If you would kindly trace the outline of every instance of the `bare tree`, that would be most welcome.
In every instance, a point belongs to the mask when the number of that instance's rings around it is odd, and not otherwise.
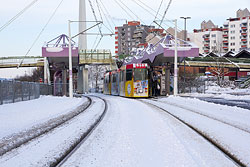
[[[108,69],[108,67],[104,65],[92,65],[94,66],[90,66],[89,71],[89,83],[91,83],[91,87],[96,89],[96,90],[100,89],[103,85],[103,80],[104,74]]]

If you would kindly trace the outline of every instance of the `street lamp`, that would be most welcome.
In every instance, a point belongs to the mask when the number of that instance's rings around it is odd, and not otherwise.
[[[186,21],[187,19],[191,19],[191,17],[181,17],[179,18],[184,19],[184,41],[187,41],[187,36],[186,25]],[[185,72],[186,74],[185,69],[185,65],[186,67],[185,63],[186,57],[184,57],[184,88],[185,86]]]

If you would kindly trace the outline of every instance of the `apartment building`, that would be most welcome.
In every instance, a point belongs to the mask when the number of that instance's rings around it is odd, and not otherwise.
[[[244,49],[249,49],[250,47],[250,13],[247,8],[243,10],[239,9],[236,14],[237,17],[235,18],[229,18],[223,25],[223,52],[232,51],[236,51],[236,52],[240,51]]]
[[[204,21],[201,24],[201,29],[194,29],[194,32],[189,34],[190,41],[194,43],[199,47],[201,55],[202,54],[212,52],[220,52],[225,53],[229,51],[239,52],[239,51],[250,48],[250,13],[248,9],[247,8],[243,10],[239,9],[236,13],[236,18],[230,18],[224,23],[222,27],[219,28],[218,26],[214,25],[212,21],[210,19],[208,22]]]
[[[148,30],[154,29],[154,26],[141,25],[139,21],[131,21],[126,24],[123,24],[123,26],[117,27],[115,27],[115,50],[116,56],[121,55],[129,55],[133,48],[137,48],[138,47],[147,45],[146,41],[146,37],[149,33],[150,31]]]
[[[222,50],[222,38],[223,30],[222,28],[218,28],[218,26],[214,24],[210,19],[208,22],[204,21],[201,24],[201,29],[194,29],[194,32],[190,34],[188,34],[188,36],[191,42],[196,44],[199,48],[199,51],[201,54],[213,52],[221,52]]]

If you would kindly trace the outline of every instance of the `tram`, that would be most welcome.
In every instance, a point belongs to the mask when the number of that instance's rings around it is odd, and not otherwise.
[[[104,76],[104,85],[103,90],[104,94],[115,95],[117,95],[127,97],[148,97],[149,95],[149,67],[146,63],[142,63],[140,64],[131,64],[123,66],[120,69],[112,71],[107,71]]]

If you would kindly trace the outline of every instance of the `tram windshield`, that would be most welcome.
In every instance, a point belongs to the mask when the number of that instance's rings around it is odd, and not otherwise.
[[[143,68],[145,69],[135,69],[134,72],[134,80],[136,81],[140,80],[144,80],[148,79],[148,76],[147,69]]]

